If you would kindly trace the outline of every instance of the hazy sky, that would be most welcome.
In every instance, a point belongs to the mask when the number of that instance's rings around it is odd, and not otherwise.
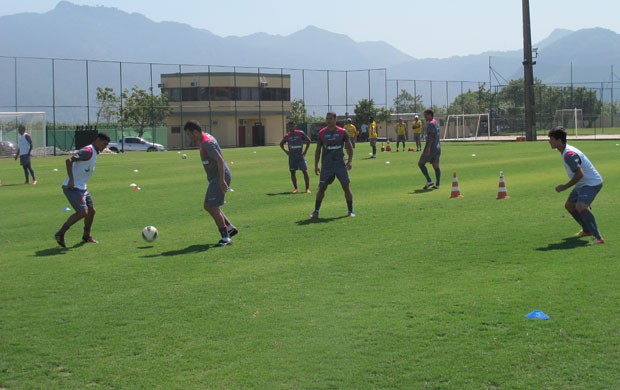
[[[458,55],[477,54],[489,50],[513,50],[522,48],[522,0],[436,0],[432,1],[410,0],[386,0],[374,2],[355,0],[314,0],[310,1],[256,0],[70,0],[73,4],[114,7],[127,12],[138,12],[155,21],[175,21],[206,29],[219,36],[235,35],[240,36],[261,32],[277,35],[288,35],[309,25],[313,25],[332,32],[344,34],[356,41],[384,41],[404,52],[417,58],[442,58]],[[533,44],[544,39],[556,28],[576,29],[602,27],[620,33],[620,2],[608,0],[530,0],[530,8]],[[60,0],[0,0],[0,16],[26,12],[43,13],[53,9]]]

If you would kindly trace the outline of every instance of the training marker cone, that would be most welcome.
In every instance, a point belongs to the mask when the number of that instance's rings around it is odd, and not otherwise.
[[[450,198],[462,198],[463,196],[460,191],[459,185],[457,177],[456,172],[454,172],[452,182],[452,188]]]
[[[499,185],[497,197],[496,199],[501,199],[510,198],[510,197],[507,192],[507,190],[505,184],[504,175],[503,171],[500,171]]]

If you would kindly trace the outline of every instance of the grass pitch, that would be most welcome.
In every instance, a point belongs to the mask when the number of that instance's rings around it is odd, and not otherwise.
[[[421,191],[424,179],[416,166],[418,153],[380,153],[376,160],[367,159],[369,144],[358,144],[351,177],[356,218],[347,218],[343,194],[337,182],[328,189],[318,222],[307,219],[314,206],[314,194],[292,194],[286,157],[277,147],[228,149],[223,151],[233,173],[232,192],[227,197],[226,213],[240,230],[231,247],[213,248],[220,235],[202,206],[207,181],[196,150],[182,160],[178,152],[101,155],[89,185],[97,210],[92,234],[101,243],[80,246],[81,222],[66,233],[67,251],[56,246],[52,236],[69,214],[60,186],[64,176],[64,156],[33,159],[39,185],[25,187],[18,161],[0,159],[0,388],[214,388],[218,389],[393,388],[616,388],[620,383],[616,362],[620,361],[618,238],[620,234],[620,148],[616,141],[574,142],[589,156],[606,181],[592,208],[607,244],[585,248],[586,240],[571,238],[579,228],[562,207],[569,192],[555,194],[554,186],[568,181],[559,156],[546,142],[443,144],[441,190]],[[146,224],[158,227],[160,237],[153,243],[143,242],[139,233]],[[510,199],[496,200],[500,170],[504,172]],[[451,176],[456,170],[463,198],[450,200]],[[552,317],[547,321],[525,319],[525,315],[538,308]],[[314,145],[310,150],[309,167],[313,166]],[[311,174],[312,190],[316,189],[317,178]]]

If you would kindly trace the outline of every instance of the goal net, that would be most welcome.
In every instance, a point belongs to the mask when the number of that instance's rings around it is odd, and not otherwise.
[[[575,108],[571,109],[559,109],[555,111],[554,118],[554,126],[563,126],[568,133],[570,129],[574,129],[574,135],[577,136],[578,135],[578,131],[584,127],[582,109]]]
[[[476,140],[480,137],[485,137],[490,138],[489,117],[488,113],[482,114],[464,114],[448,115],[444,127],[442,139],[463,139],[472,138]]]
[[[19,136],[18,128],[21,124],[25,127],[26,131],[31,137],[33,144],[33,149],[32,154],[36,156],[51,154],[47,152],[46,143],[46,112],[0,112],[0,142],[10,142],[17,148]]]

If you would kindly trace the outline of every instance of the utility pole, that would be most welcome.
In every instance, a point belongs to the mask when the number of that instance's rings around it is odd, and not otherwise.
[[[531,32],[530,19],[529,0],[522,0],[523,26],[523,41],[524,59],[523,63],[524,69],[524,103],[525,125],[526,141],[536,141],[536,128],[534,84],[533,67],[534,63],[532,57],[532,53]]]

